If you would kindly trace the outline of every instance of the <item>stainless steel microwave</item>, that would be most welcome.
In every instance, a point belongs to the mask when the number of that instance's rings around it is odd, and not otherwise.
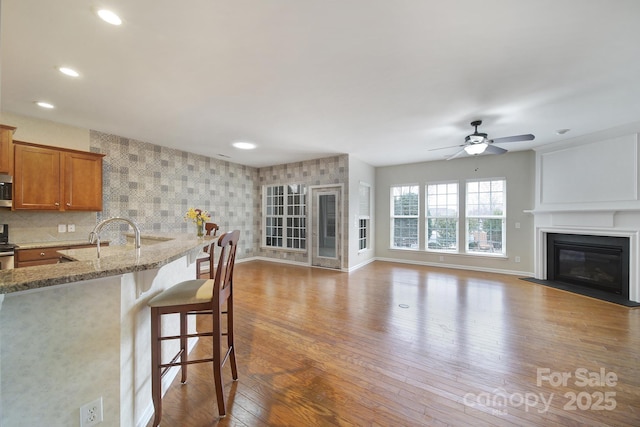
[[[8,175],[0,174],[0,207],[5,207],[12,208],[12,176]]]

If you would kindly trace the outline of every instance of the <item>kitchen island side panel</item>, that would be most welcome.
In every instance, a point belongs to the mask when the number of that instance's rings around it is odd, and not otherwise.
[[[11,427],[45,425],[49,427],[79,426],[79,407],[102,396],[104,410],[104,420],[100,426],[145,426],[153,412],[150,387],[150,316],[147,301],[162,290],[195,276],[195,266],[190,256],[183,256],[159,268],[137,271],[101,278],[6,294],[0,309],[0,392],[1,403],[0,426]],[[175,332],[179,327],[177,319],[170,319],[164,327]],[[167,344],[164,353],[168,354],[176,349]],[[170,383],[172,375],[168,375],[164,382]]]

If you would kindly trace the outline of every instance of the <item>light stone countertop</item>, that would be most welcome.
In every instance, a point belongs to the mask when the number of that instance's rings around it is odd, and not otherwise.
[[[216,241],[218,237],[209,237],[199,238],[192,234],[158,233],[144,233],[142,237],[142,244],[138,254],[133,245],[119,245],[101,247],[101,257],[97,258],[97,248],[74,249],[59,252],[66,257],[77,261],[46,265],[20,268],[0,271],[0,294],[5,294],[75,282],[158,268],[184,256],[196,256],[205,247]]]
[[[68,240],[40,242],[18,243],[16,249],[20,250],[40,248],[45,248],[63,246],[78,246],[85,245],[89,244],[88,239],[83,240]],[[106,240],[102,242],[103,244],[109,242]]]

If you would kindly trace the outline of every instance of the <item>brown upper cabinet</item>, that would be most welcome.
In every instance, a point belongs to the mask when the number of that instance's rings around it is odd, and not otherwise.
[[[14,179],[13,210],[25,209],[38,210],[71,211],[102,211],[102,162],[103,154],[93,153],[40,145],[18,141],[14,141]]]
[[[13,146],[12,142],[13,134],[17,128],[10,126],[4,125],[0,125],[0,173],[5,174],[12,175],[13,157]]]

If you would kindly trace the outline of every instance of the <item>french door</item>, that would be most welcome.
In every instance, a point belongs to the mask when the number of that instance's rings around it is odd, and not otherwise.
[[[338,269],[342,269],[342,224],[341,220],[342,216],[342,186],[333,186],[329,187],[311,187],[312,197],[311,220],[312,239],[311,244],[311,264],[314,266]]]

